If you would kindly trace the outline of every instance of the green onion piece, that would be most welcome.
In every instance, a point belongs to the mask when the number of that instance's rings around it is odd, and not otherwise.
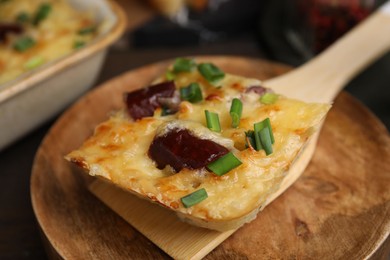
[[[34,46],[36,43],[34,39],[30,37],[26,36],[21,38],[20,38],[15,42],[13,46],[15,50],[17,50],[19,52],[24,52]]]
[[[208,195],[205,189],[203,188],[200,189],[192,193],[181,198],[181,201],[186,209],[193,206],[208,198]]]
[[[79,49],[85,46],[86,43],[83,41],[75,41],[73,45],[73,49]]]
[[[166,79],[169,81],[171,81],[175,79],[175,74],[173,72],[168,70],[165,75]]]
[[[168,108],[164,107],[161,107],[161,114],[159,115],[164,116],[169,115],[169,111]]]
[[[239,124],[242,113],[243,105],[240,99],[236,98],[235,97],[232,101],[232,102],[230,110],[230,115],[232,119],[232,126],[233,128],[237,128]]]
[[[52,8],[52,6],[51,5],[47,3],[44,3],[40,5],[38,10],[37,11],[33,20],[33,25],[37,26],[41,22],[46,19],[50,12],[51,12]]]
[[[34,56],[25,63],[24,66],[27,69],[33,69],[43,64],[44,62],[44,60],[42,56]]]
[[[231,170],[237,167],[243,163],[236,157],[234,155],[231,151],[229,153],[221,157],[207,165],[207,168],[215,174],[219,176],[221,176],[225,174]]]
[[[256,151],[259,151],[263,149],[262,143],[261,142],[259,133],[262,128],[263,130],[263,126],[262,122],[261,122],[254,124],[254,130],[255,146],[252,148],[255,148]]]
[[[263,105],[264,104],[268,105],[273,104],[277,101],[279,96],[277,94],[271,93],[266,93],[260,97],[260,101]]]
[[[203,100],[202,92],[198,83],[191,83],[190,85],[186,87],[180,88],[180,95],[182,100],[186,100],[192,103],[196,103]]]
[[[187,72],[191,72],[196,66],[196,64],[194,60],[192,59],[182,58],[177,58],[175,61],[174,65],[173,63],[173,71],[174,73]]]
[[[246,132],[245,131],[246,141],[246,148],[251,147],[255,149],[256,146],[255,139],[254,131],[250,130]]]
[[[198,65],[198,70],[201,74],[207,81],[213,85],[217,85],[218,82],[224,78],[225,74],[225,73],[218,68],[218,67],[211,63],[202,63]]]
[[[271,138],[270,133],[270,128],[266,127],[262,129],[261,129],[259,133],[258,134],[260,137],[261,143],[263,148],[264,148],[266,155],[272,154],[273,151]]]
[[[259,151],[260,150],[264,149],[267,155],[271,154],[273,152],[272,145],[275,141],[273,136],[272,129],[269,118],[267,118],[262,121],[254,124],[255,150]]]
[[[271,138],[272,144],[275,142],[273,134],[271,125],[270,120],[271,119],[267,118],[263,120],[264,121],[259,122],[254,125],[255,131],[255,132],[258,132],[262,129],[266,127],[268,127],[270,132],[270,136]],[[256,127],[258,130],[256,131]]]
[[[163,106],[162,105],[161,110],[160,116],[164,116],[171,115],[176,113],[177,112],[165,106]]]
[[[96,30],[97,29],[96,26],[90,26],[88,27],[82,28],[79,30],[78,30],[77,34],[82,35],[86,35],[94,33]]]
[[[221,132],[221,128],[218,114],[213,112],[208,112],[210,111],[206,110],[205,111],[207,126],[210,130],[217,132]]]
[[[30,18],[29,14],[25,12],[23,12],[19,13],[16,17],[16,21],[20,23],[25,23],[29,22]]]

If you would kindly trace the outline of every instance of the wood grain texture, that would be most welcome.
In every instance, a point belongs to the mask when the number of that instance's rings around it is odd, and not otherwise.
[[[364,107],[349,95],[342,93],[337,99],[324,124],[313,159],[299,180],[275,201],[261,212],[255,221],[242,227],[208,255],[205,259],[279,259],[360,259],[372,256],[383,257],[389,253],[387,245],[382,245],[390,233],[390,137],[384,126]],[[153,78],[165,70],[167,62],[161,62],[126,74],[110,81],[90,93],[79,101],[62,116],[48,133],[36,155],[31,180],[31,192],[33,207],[39,223],[47,239],[60,256],[65,258],[124,259],[165,259],[169,257],[102,203],[87,190],[87,186],[91,179],[82,174],[63,159],[64,155],[81,144],[85,138],[91,134],[95,125],[105,119],[110,110],[121,107],[123,91],[146,85]],[[231,57],[209,57],[205,59],[211,60],[228,72],[264,79],[276,76],[287,71],[288,67],[263,61]]]
[[[141,233],[144,235],[165,252],[175,259],[201,259],[210,252],[232,234],[236,230],[231,230],[224,232],[220,232],[197,227],[190,225],[179,220],[175,213],[156,204],[152,204],[143,199],[137,197],[105,181],[99,180],[95,180],[89,187],[90,191]]]

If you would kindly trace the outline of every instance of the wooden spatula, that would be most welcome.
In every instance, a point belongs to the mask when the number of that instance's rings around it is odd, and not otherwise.
[[[264,82],[265,86],[273,88],[277,92],[292,98],[301,99],[310,102],[331,102],[346,83],[357,73],[367,65],[390,49],[390,3],[387,3],[375,13],[320,55],[306,64],[285,75]],[[163,208],[140,199],[107,183],[97,180],[89,186],[90,190],[107,205],[153,242],[175,259],[201,259],[235,231],[219,232],[191,226],[178,220],[174,213]],[[267,204],[271,202],[286,190],[303,172],[310,160],[315,149],[317,134],[308,144],[299,158],[290,169],[279,190],[268,199]]]

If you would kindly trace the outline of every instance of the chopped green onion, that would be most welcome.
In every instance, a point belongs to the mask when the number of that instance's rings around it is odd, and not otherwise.
[[[208,195],[205,189],[203,188],[200,189],[192,193],[181,198],[181,201],[186,209],[193,206],[208,198]]]
[[[96,30],[96,26],[91,26],[83,28],[82,28],[79,30],[78,30],[77,34],[82,35],[86,35],[94,33]]]
[[[279,96],[277,94],[271,93],[266,93],[260,97],[260,101],[263,105],[264,104],[268,105],[273,104],[277,101]]]
[[[27,69],[33,69],[43,64],[44,62],[44,60],[42,56],[35,56],[33,57],[26,62],[24,66]]]
[[[15,50],[19,51],[20,52],[24,52],[34,46],[36,43],[34,39],[28,36],[27,36],[20,38],[15,42],[13,46]]]
[[[232,126],[233,128],[237,128],[239,124],[242,113],[243,104],[242,103],[240,99],[236,98],[235,97],[232,101],[231,107],[230,110],[230,115],[232,119]]]
[[[213,85],[216,85],[219,81],[223,79],[225,75],[225,73],[212,63],[202,63],[198,65],[198,70],[201,74],[207,81]]]
[[[273,152],[272,145],[275,141],[273,136],[272,129],[269,118],[266,118],[266,119],[260,122],[254,124],[255,150],[259,151],[260,150],[264,149],[267,155],[271,154]]]
[[[191,72],[196,66],[196,64],[194,60],[192,59],[182,58],[177,58],[175,61],[174,65],[173,63],[173,71],[174,73],[187,72]]]
[[[259,151],[263,149],[263,147],[261,142],[259,133],[262,128],[261,122],[259,123],[254,124],[254,133],[255,141],[255,145],[254,147],[256,151]]]
[[[175,79],[175,74],[173,72],[168,70],[165,75],[166,79],[169,81],[171,81]]]
[[[268,127],[270,131],[270,135],[272,143],[273,144],[275,142],[273,134],[271,125],[270,120],[271,119],[267,118],[262,121],[255,124],[254,129],[255,127],[255,133],[256,131],[256,127],[258,128],[258,132],[259,131],[264,128],[267,127]]]
[[[78,49],[84,47],[86,43],[83,41],[75,41],[73,45],[73,49]]]
[[[186,87],[180,88],[180,95],[182,100],[186,100],[192,103],[196,103],[203,100],[202,92],[198,83],[191,83],[190,85]]]
[[[266,155],[272,154],[273,150],[272,147],[272,143],[270,135],[270,128],[266,127],[262,129],[261,129],[259,133],[258,134],[260,137],[261,142],[262,146],[265,151]]]
[[[51,5],[47,3],[44,3],[40,5],[38,10],[37,11],[33,21],[33,23],[35,26],[39,25],[39,23],[46,19],[50,12],[51,12],[52,8],[52,6]]]
[[[255,139],[254,131],[252,130],[248,130],[250,131],[245,132],[246,140],[246,148],[251,147],[255,149],[256,146]]]
[[[243,163],[236,157],[234,155],[231,151],[229,153],[221,157],[207,165],[207,168],[214,173],[219,176],[221,176],[225,174],[231,170],[237,167]]]
[[[174,113],[178,112],[174,109],[170,108],[166,106],[162,106],[161,108],[161,112],[160,116],[164,116],[176,114]]]
[[[217,132],[221,132],[221,128],[218,114],[213,112],[208,112],[210,111],[206,110],[205,111],[207,126],[210,130]]]
[[[169,112],[170,112],[168,108],[166,107],[161,107],[161,114],[159,115],[164,116],[166,116],[170,114]]]
[[[19,13],[16,17],[16,21],[22,23],[24,23],[29,22],[30,18],[29,14],[25,12],[23,12]]]

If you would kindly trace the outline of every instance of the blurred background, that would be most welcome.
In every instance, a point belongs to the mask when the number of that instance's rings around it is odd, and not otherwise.
[[[299,66],[319,53],[354,26],[364,19],[384,1],[364,0],[191,0],[115,0],[125,9],[128,19],[127,29],[123,37],[111,47],[96,85],[129,70],[158,61],[182,56],[205,55],[235,55],[253,58],[265,59],[293,66]],[[41,127],[0,153],[0,168],[5,170],[2,177],[7,198],[1,197],[0,259],[45,259],[46,255],[40,239],[39,230],[32,211],[29,193],[29,178],[35,153],[41,141],[56,118]],[[357,76],[346,86],[346,90],[362,102],[390,128],[390,53],[387,54]]]
[[[120,42],[113,46],[100,80],[105,80],[114,74],[118,74],[132,68],[134,63],[137,66],[146,64],[163,59],[186,55],[200,55],[204,54],[221,55],[235,55],[266,59],[294,66],[299,66],[319,53],[383,4],[384,0],[237,0],[117,0],[124,8],[127,13],[129,21],[127,32]],[[390,65],[390,55],[389,53],[360,74],[347,85],[345,89],[360,100],[374,112],[384,122],[389,130],[390,124],[390,89],[389,85]],[[119,66],[112,66],[119,61]]]

